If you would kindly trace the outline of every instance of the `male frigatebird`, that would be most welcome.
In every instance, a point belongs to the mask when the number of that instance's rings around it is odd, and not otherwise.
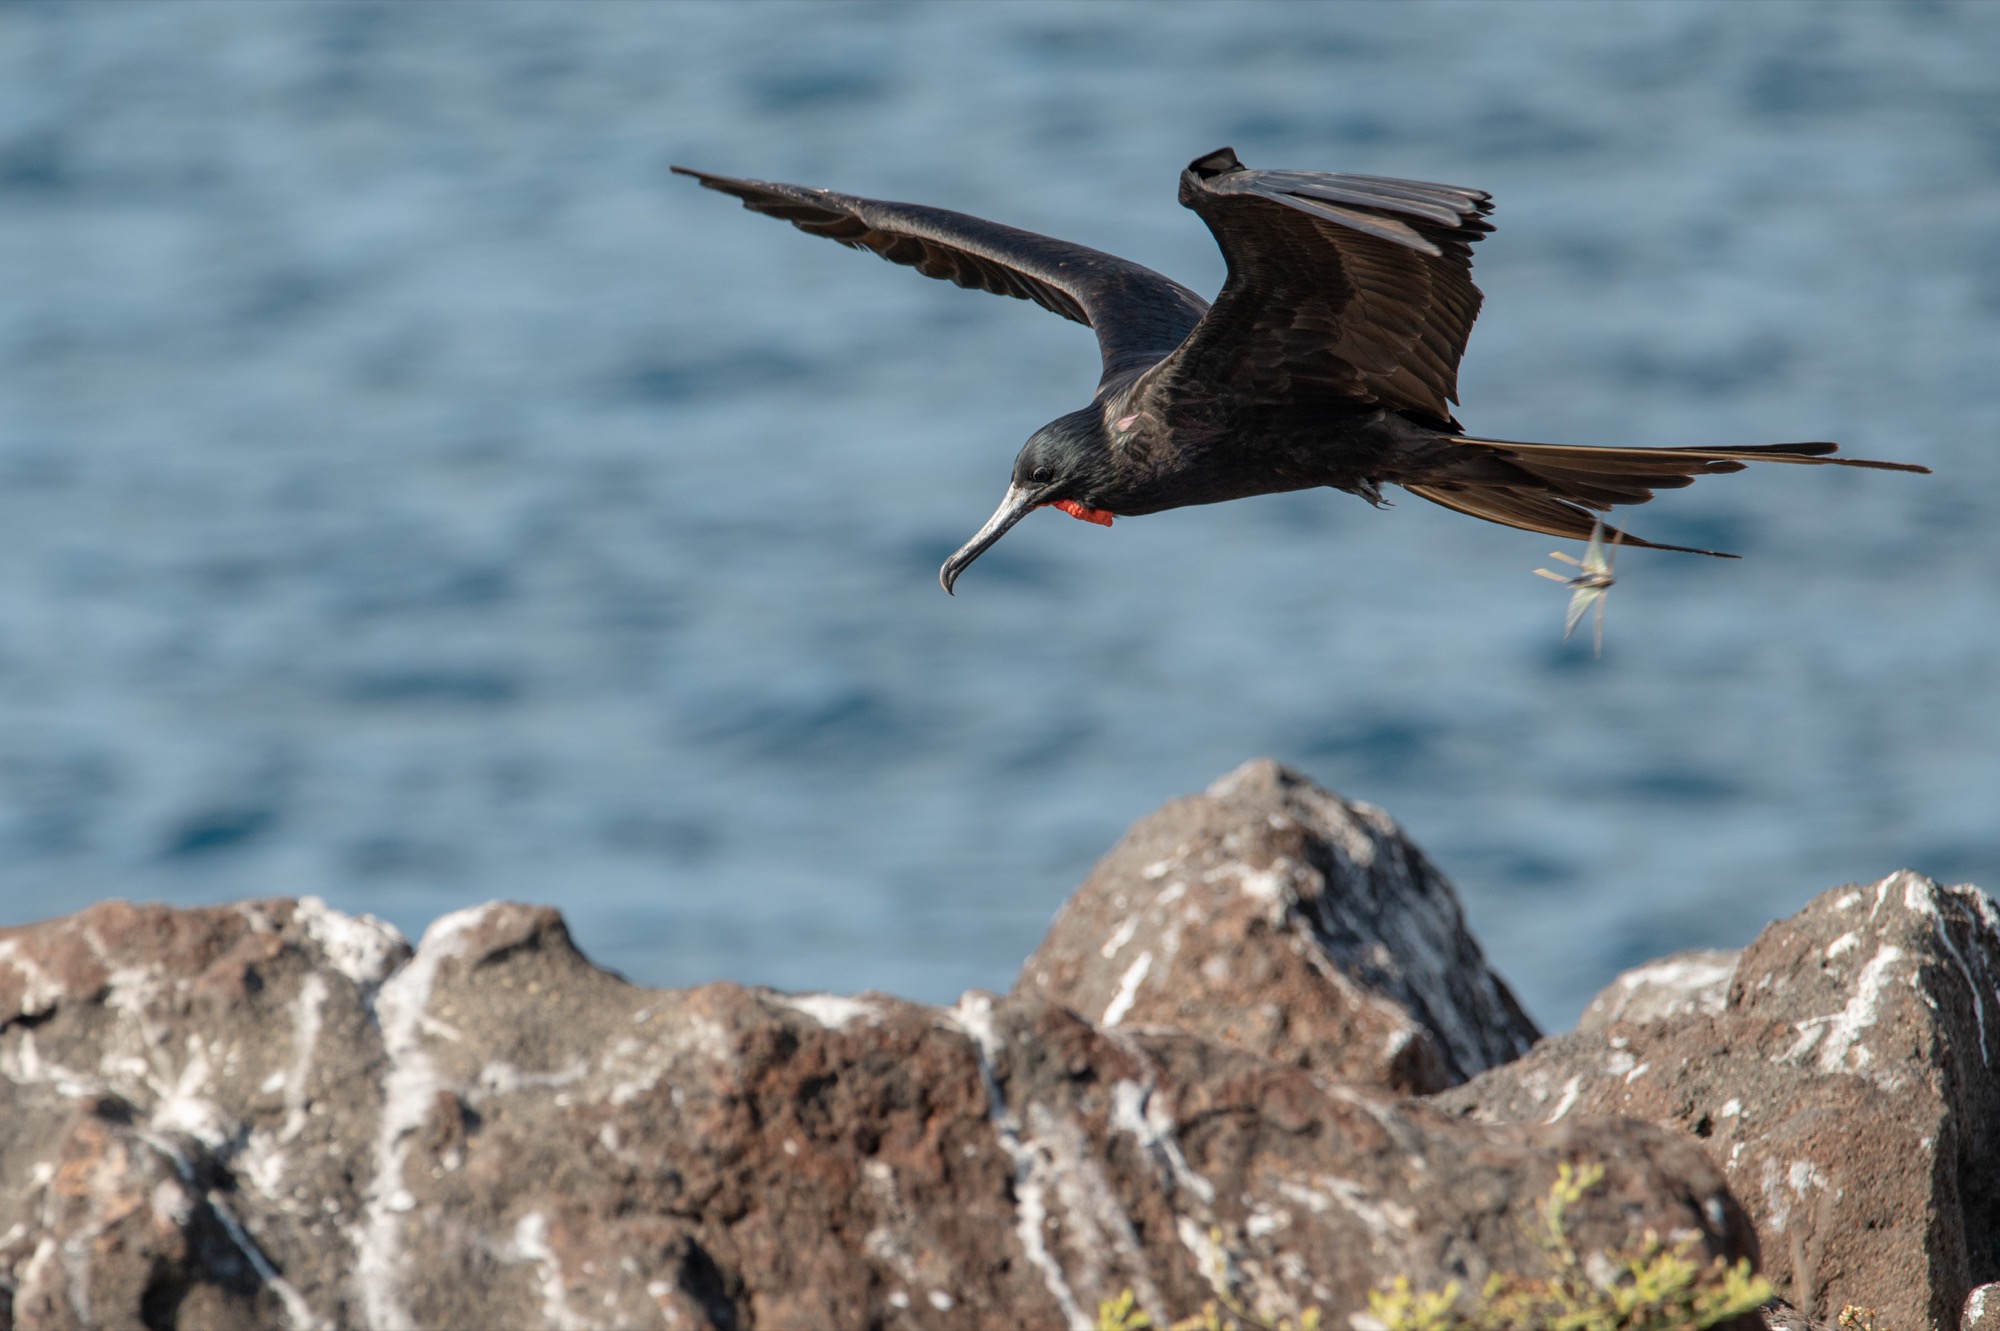
[[[1214,304],[1150,269],[1103,252],[947,210],[673,168],[799,228],[963,286],[1030,300],[1096,331],[1103,372],[1092,403],[1040,427],[1020,451],[1001,507],[939,572],[948,593],[963,570],[1031,510],[1052,505],[1088,522],[1326,485],[1378,503],[1387,483],[1473,517],[1549,535],[1589,538],[1598,513],[1756,461],[1843,465],[1923,472],[1922,466],[1836,457],[1833,442],[1652,449],[1524,443],[1468,436],[1454,416],[1457,368],[1483,296],[1470,279],[1471,247],[1489,231],[1490,196],[1481,190],[1364,175],[1249,169],[1226,147],[1196,160],[1180,176],[1179,200],[1207,223],[1227,262],[1227,278]],[[1608,528],[1624,545],[1718,555],[1649,541]]]

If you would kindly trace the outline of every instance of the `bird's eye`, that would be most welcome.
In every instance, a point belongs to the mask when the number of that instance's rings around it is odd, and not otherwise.
[[[1038,482],[1047,482],[1050,478],[1050,470],[1046,467],[1038,467],[1033,474],[1033,479]]]

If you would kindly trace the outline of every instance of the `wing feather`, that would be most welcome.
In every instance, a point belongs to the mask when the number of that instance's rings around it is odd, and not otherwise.
[[[1229,277],[1210,312],[1162,370],[1156,391],[1232,395],[1241,402],[1303,405],[1315,395],[1382,404],[1448,423],[1456,396],[1456,372],[1482,297],[1470,279],[1471,245],[1489,231],[1490,196],[1475,189],[1370,176],[1244,168],[1228,148],[1195,161],[1182,176],[1181,200],[1209,225],[1228,263]]]
[[[675,166],[671,170],[741,200],[747,209],[789,221],[796,227],[964,287],[1027,300],[1093,329],[1099,340],[1105,378],[1159,360],[1179,346],[1207,312],[1208,304],[1193,292],[1150,269],[1097,250],[944,209],[858,197],[804,186],[726,177]]]

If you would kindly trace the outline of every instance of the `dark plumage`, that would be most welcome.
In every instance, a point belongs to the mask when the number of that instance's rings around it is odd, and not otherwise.
[[[1109,254],[947,210],[673,168],[757,211],[960,285],[1030,300],[1096,331],[1104,368],[1093,402],[1038,429],[1020,452],[1001,508],[939,573],[947,592],[965,567],[1032,509],[1053,505],[1091,522],[1266,493],[1329,486],[1378,502],[1387,483],[1468,515],[1534,532],[1587,539],[1599,513],[1755,461],[1843,465],[1923,472],[1923,466],[1835,457],[1832,442],[1656,449],[1518,443],[1467,436],[1454,416],[1457,368],[1483,297],[1470,278],[1471,247],[1489,231],[1490,196],[1479,190],[1379,177],[1245,168],[1227,147],[1194,161],[1181,175],[1179,199],[1207,223],[1227,260],[1228,276],[1213,306],[1169,278]],[[1649,541],[1610,528],[1625,545],[1717,555]]]

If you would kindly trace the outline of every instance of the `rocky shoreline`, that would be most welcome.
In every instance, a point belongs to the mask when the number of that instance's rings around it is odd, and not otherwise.
[[[1774,1326],[1824,1325],[1854,1305],[1891,1330],[2000,1328],[2000,911],[1984,893],[1907,874],[1826,892],[1741,951],[1671,957],[1619,977],[1571,1033],[1542,1040],[1466,930],[1453,889],[1387,816],[1258,761],[1138,823],[1066,905],[1008,996],[970,993],[949,1009],[882,996],[788,995],[723,983],[676,991],[636,988],[578,954],[555,910],[497,903],[440,918],[413,950],[391,927],[305,899],[185,910],[107,902],[70,917],[0,932],[0,1327],[635,1327],[714,1328],[1087,1327],[1124,1290],[1163,1326],[1222,1292],[1271,1321],[1321,1308],[1327,1327],[1369,1327],[1368,1294],[1396,1274],[1427,1290],[1533,1267],[1535,1209],[1564,1164],[1601,1164],[1605,1177],[1569,1214],[1576,1249],[1602,1253],[1656,1233],[1702,1259],[1752,1257],[1788,1304],[1763,1315]]]

